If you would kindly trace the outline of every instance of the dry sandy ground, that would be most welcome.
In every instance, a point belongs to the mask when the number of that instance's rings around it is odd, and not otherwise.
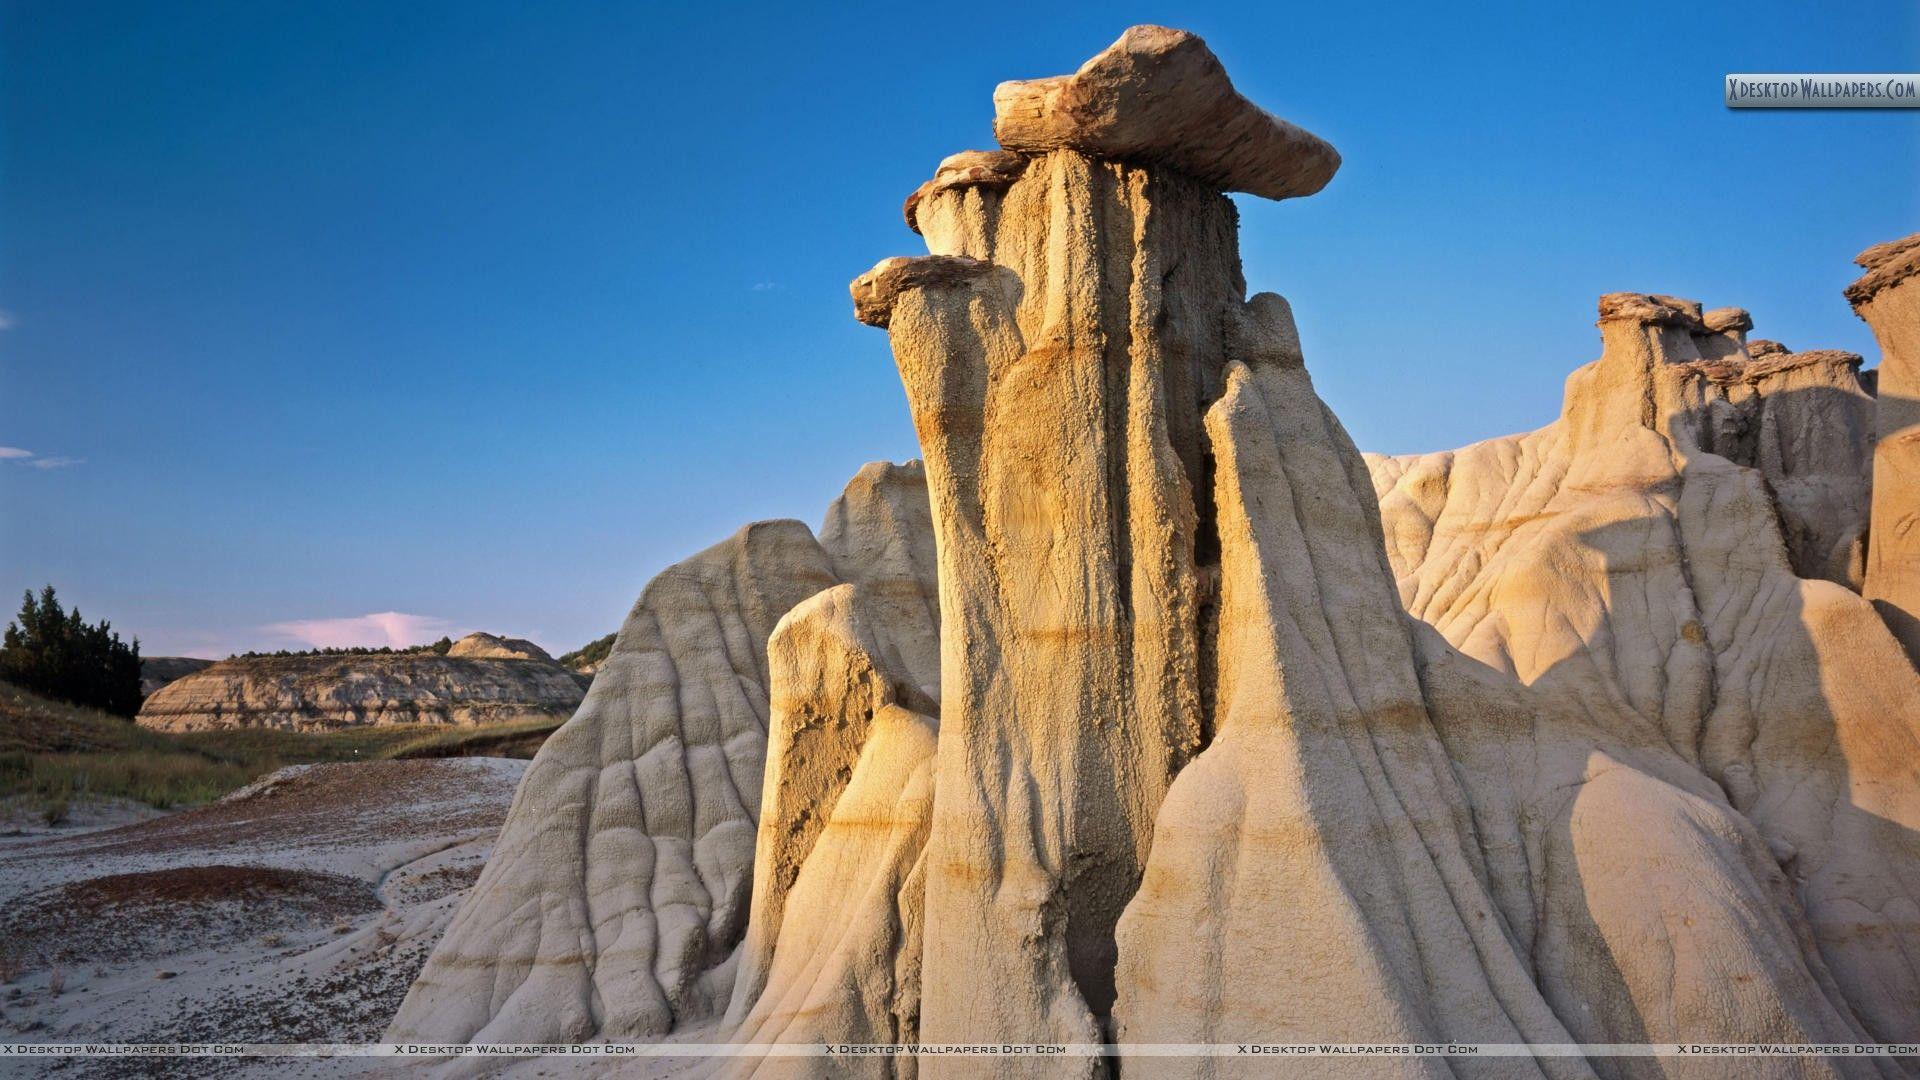
[[[459,758],[313,765],[285,769],[213,805],[119,827],[0,838],[0,965],[17,956],[25,970],[0,989],[0,1041],[133,1041],[360,1042],[376,1040],[486,857],[527,763],[517,759]],[[0,1075],[202,1075],[251,1071],[286,1075],[288,1061],[244,1065],[203,1059],[177,1062],[72,1060],[63,1063],[0,1061]],[[315,1062],[297,1072],[347,1072],[349,1062]]]

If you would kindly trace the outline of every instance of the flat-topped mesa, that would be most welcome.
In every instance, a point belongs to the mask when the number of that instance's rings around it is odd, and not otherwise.
[[[1115,43],[1083,65],[1074,75],[1002,83],[995,91],[995,136],[1005,149],[1032,153],[1068,148],[1093,157],[1168,166],[1219,190],[1244,192],[1275,200],[1312,194],[1324,188],[1340,165],[1339,155],[1328,142],[1259,108],[1236,91],[1221,64],[1199,36],[1162,26],[1143,25],[1129,28]]]
[[[1920,232],[1869,248],[1854,260],[1867,271],[1845,293],[1857,314],[1870,325],[1883,354],[1877,373],[1871,540],[1868,547],[1864,589],[1910,657],[1920,664],[1920,423]]]

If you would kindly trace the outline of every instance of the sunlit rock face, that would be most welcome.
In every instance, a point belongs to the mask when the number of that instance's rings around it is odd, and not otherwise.
[[[1872,328],[1884,358],[1878,370],[1878,408],[1874,465],[1873,516],[1878,526],[1868,551],[1865,591],[1885,617],[1910,657],[1920,663],[1920,280],[1920,232],[1867,249],[1855,259],[1867,272],[1846,291],[1855,310]]]
[[[1813,1003],[1880,1039],[1908,1039],[1920,1026],[1920,988],[1912,953],[1920,905],[1920,757],[1915,756],[1920,680],[1869,603],[1831,578],[1851,578],[1812,556],[1857,545],[1867,523],[1854,513],[1874,411],[1847,353],[1789,354],[1775,345],[1727,350],[1696,304],[1662,296],[1611,294],[1600,301],[1603,356],[1570,376],[1561,418],[1543,429],[1440,454],[1371,460],[1387,551],[1404,605],[1417,620],[1430,699],[1460,671],[1522,687],[1534,713],[1517,730],[1436,708],[1441,737],[1470,794],[1487,852],[1509,851],[1512,866],[1494,871],[1537,965],[1563,944],[1596,934],[1610,957],[1604,969],[1553,963],[1556,1010],[1582,1040],[1643,1032],[1655,1041],[1707,1028],[1760,1038],[1751,1016],[1792,1017],[1807,1032]],[[1684,817],[1731,840],[1751,875],[1738,904],[1731,879],[1710,899],[1662,883],[1652,892],[1623,885],[1621,860],[1640,850],[1661,863],[1632,877],[1643,882],[1716,869],[1671,818]],[[1777,935],[1790,931],[1806,979],[1771,990],[1779,1009],[1747,1014],[1763,965],[1760,954],[1716,940],[1713,925],[1751,925],[1771,907]],[[1637,793],[1615,822],[1593,811],[1631,778]],[[1603,990],[1614,1003],[1611,1021],[1592,1002]],[[1668,804],[1663,811],[1646,794],[1654,780]],[[1833,542],[1793,544],[1824,529]]]
[[[905,206],[929,254],[884,260],[851,285],[856,318],[887,330],[926,465],[863,469],[815,542],[797,522],[756,526],[649,585],[581,712],[534,764],[495,857],[393,1026],[407,1039],[696,1036],[749,1048],[703,1067],[725,1075],[1066,1074],[1225,1075],[1239,1062],[1146,1056],[1146,1044],[1249,1041],[1587,1043],[1911,1040],[1920,1036],[1920,678],[1870,601],[1883,471],[1869,465],[1885,417],[1851,355],[1752,341],[1746,312],[1645,293],[1600,298],[1601,358],[1572,374],[1561,416],[1541,430],[1431,456],[1363,457],[1315,392],[1288,302],[1244,291],[1230,190],[1284,198],[1318,191],[1340,160],[1327,143],[1247,103],[1197,37],[1143,26],[1067,77],[1004,85],[995,98],[1000,149],[952,155]],[[1900,1076],[1886,1059],[1540,1059],[1259,1062],[1247,1074]],[[815,1041],[1121,1043],[1119,1059],[788,1058],[751,1048]]]

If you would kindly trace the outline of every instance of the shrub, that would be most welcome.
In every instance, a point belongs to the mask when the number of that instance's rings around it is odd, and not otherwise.
[[[107,621],[87,625],[78,609],[64,612],[51,585],[46,586],[38,599],[28,590],[16,620],[7,626],[0,648],[0,679],[49,697],[127,717],[135,716],[141,703],[139,642],[123,643]]]
[[[444,636],[437,641],[398,649],[388,646],[371,647],[367,646],[322,647],[300,650],[251,651],[229,655],[228,659],[282,658],[312,656],[357,656],[434,654],[443,656],[449,653],[454,643],[450,637]]]
[[[596,664],[605,660],[610,653],[617,635],[610,633],[576,650],[565,654],[558,658],[558,662],[563,666],[576,669],[591,664]]]

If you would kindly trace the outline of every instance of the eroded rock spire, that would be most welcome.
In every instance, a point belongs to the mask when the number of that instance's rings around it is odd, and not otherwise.
[[[932,254],[885,261],[852,285],[858,316],[888,328],[926,460],[940,554],[943,680],[934,818],[928,842],[925,936],[921,1038],[934,1042],[982,1039],[1099,1042],[1114,999],[1115,923],[1138,887],[1158,808],[1175,773],[1201,744],[1206,722],[1204,658],[1216,541],[1211,528],[1211,466],[1200,414],[1222,391],[1245,300],[1230,189],[1279,198],[1318,191],[1339,163],[1328,144],[1246,102],[1197,36],[1138,26],[1072,76],[1004,85],[996,93],[996,134],[1007,150],[954,155],[909,200],[905,212]]]
[[[1871,326],[1884,355],[1879,370],[1871,537],[1867,553],[1865,595],[1874,602],[1910,657],[1920,663],[1920,279],[1920,233],[1869,248],[1855,259],[1867,272],[1845,291],[1856,312]]]

